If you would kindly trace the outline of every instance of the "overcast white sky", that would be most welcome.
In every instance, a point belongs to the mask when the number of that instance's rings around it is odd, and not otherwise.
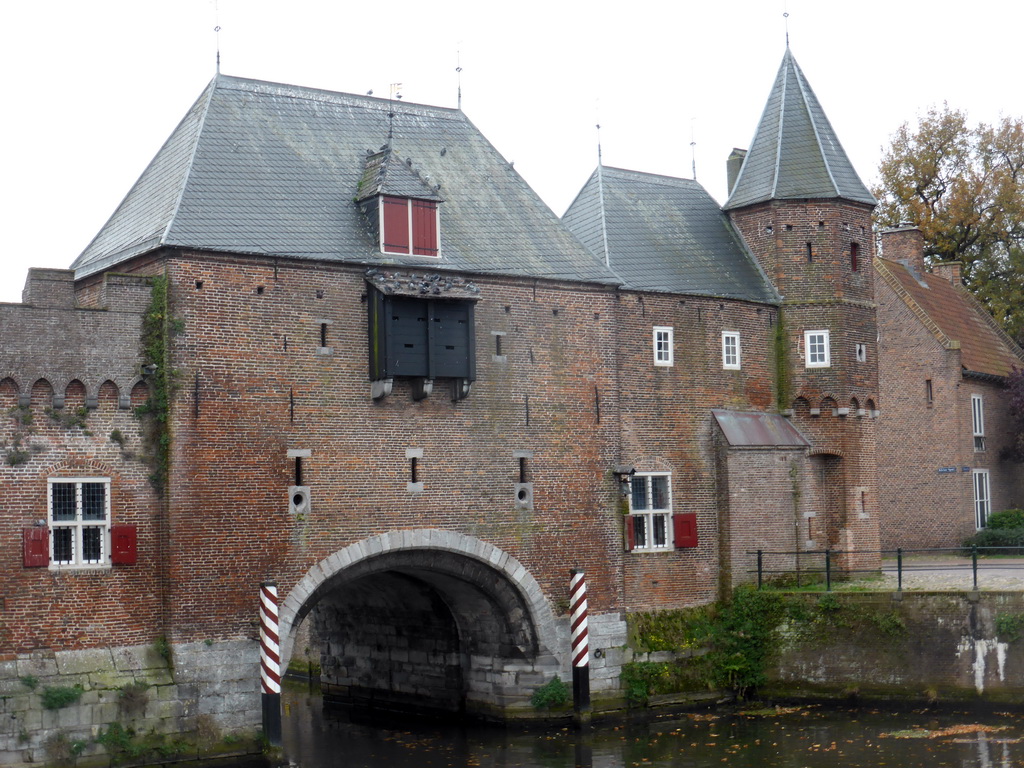
[[[214,74],[217,23],[224,74],[386,97],[391,82],[402,82],[405,101],[456,106],[456,64],[462,63],[463,110],[559,216],[596,165],[596,123],[600,121],[605,165],[690,177],[692,136],[695,141],[697,177],[719,201],[724,199],[725,160],[731,148],[748,146],[785,48],[784,11],[788,11],[791,46],[861,177],[871,185],[882,147],[899,124],[944,101],[967,111],[974,122],[1024,114],[1020,45],[1024,5],[1000,0],[859,0],[855,4],[802,0],[642,0],[604,4],[579,0],[341,2],[334,0],[134,0],[5,0],[0,11],[0,76],[4,80],[0,144],[4,156],[0,208],[4,247],[0,253],[0,301],[19,301],[28,266],[67,267],[87,245]]]

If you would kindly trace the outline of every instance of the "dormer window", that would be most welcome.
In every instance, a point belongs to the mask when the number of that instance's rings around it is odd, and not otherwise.
[[[440,185],[432,183],[414,167],[411,159],[401,160],[389,145],[377,152],[368,154],[355,199],[364,217],[371,235],[376,240],[381,253],[391,255],[438,257],[440,253],[440,240],[439,203],[443,201],[438,193]]]
[[[405,198],[389,196],[382,196],[380,210],[381,252],[390,254],[438,256],[438,207],[436,201]]]

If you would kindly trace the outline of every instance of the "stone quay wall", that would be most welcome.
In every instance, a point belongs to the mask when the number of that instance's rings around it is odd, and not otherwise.
[[[171,759],[258,752],[256,732],[260,722],[259,665],[258,643],[248,641],[167,645],[160,642],[148,645],[19,654],[0,663],[0,765],[12,768],[73,763],[80,768],[118,764],[149,764]]]

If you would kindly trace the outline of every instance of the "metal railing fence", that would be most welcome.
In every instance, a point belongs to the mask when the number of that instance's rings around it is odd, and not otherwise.
[[[898,591],[903,592],[905,574],[924,572],[965,572],[970,568],[972,591],[978,591],[979,570],[994,569],[1019,571],[1024,583],[1024,550],[1019,547],[973,547],[880,550],[852,550],[832,549],[791,551],[765,550],[747,551],[747,556],[756,557],[756,567],[747,569],[747,573],[756,573],[758,589],[762,589],[767,582],[793,579],[798,587],[824,582],[826,591],[831,591],[833,582],[839,575],[846,581],[853,574],[875,574],[889,570],[883,564],[883,558],[895,558],[895,569]],[[939,562],[916,561],[915,557],[953,554],[958,559]],[[996,555],[1014,555],[1022,557],[1019,562],[983,559]]]

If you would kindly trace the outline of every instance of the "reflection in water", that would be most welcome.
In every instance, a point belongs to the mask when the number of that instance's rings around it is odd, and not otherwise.
[[[570,728],[524,731],[517,728],[452,726],[410,719],[400,722],[367,721],[359,710],[322,710],[319,695],[293,692],[284,694],[284,749],[286,761],[297,768],[467,768],[471,766],[538,768],[631,768],[637,766],[660,768],[701,768],[731,766],[758,768],[813,768],[898,766],[902,768],[1009,768],[1024,761],[1024,717],[1020,713],[974,714],[963,712],[908,711],[895,713],[872,709],[839,710],[816,706],[738,711],[674,714],[639,723],[600,726],[583,738]]]

